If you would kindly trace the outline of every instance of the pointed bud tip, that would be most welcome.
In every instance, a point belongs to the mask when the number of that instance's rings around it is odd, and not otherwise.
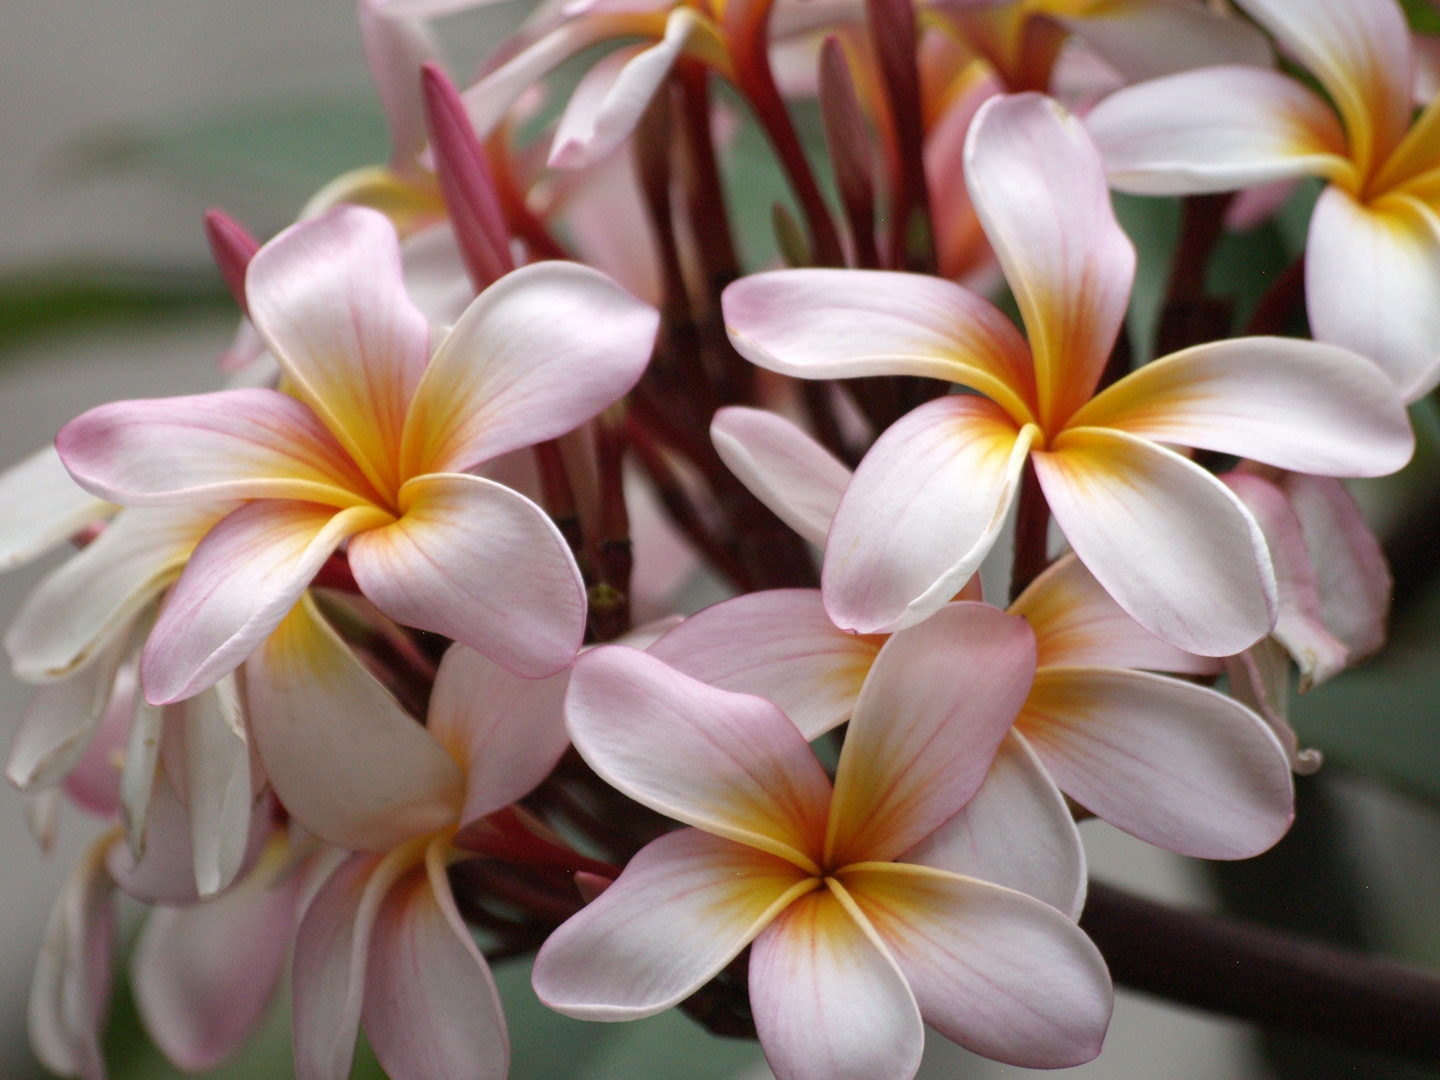
[[[212,208],[204,214],[205,229],[212,255],[228,287],[242,310],[249,312],[245,294],[245,276],[249,263],[261,245],[239,222],[221,210]]]

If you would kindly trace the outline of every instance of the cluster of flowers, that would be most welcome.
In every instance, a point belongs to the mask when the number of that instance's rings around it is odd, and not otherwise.
[[[111,973],[116,889],[153,906],[131,960],[136,998],[151,1037],[180,1068],[202,1070],[231,1055],[264,1011],[290,956],[297,1073],[306,1080],[347,1077],[359,1025],[396,1080],[505,1075],[506,1024],[485,959],[535,950],[534,989],[556,1011],[597,1021],[642,1017],[682,1003],[719,1030],[747,1015],[779,1080],[908,1080],[919,1065],[923,1022],[974,1051],[1021,1066],[1071,1066],[1099,1053],[1113,1001],[1106,963],[1076,923],[1086,895],[1082,811],[1173,852],[1229,860],[1263,852],[1293,818],[1292,772],[1315,768],[1284,719],[1291,661],[1315,685],[1382,644],[1390,581],[1377,544],[1338,478],[1387,475],[1414,447],[1405,405],[1440,382],[1440,105],[1414,114],[1415,47],[1394,0],[1238,0],[1240,13],[1182,0],[981,3],[591,0],[543,6],[462,95],[443,73],[424,20],[470,5],[466,0],[361,0],[361,29],[395,142],[391,163],[340,177],[263,247],[223,214],[208,219],[213,249],[247,317],[225,361],[232,387],[206,395],[103,405],[4,476],[0,564],[9,569],[70,538],[80,549],[30,595],[4,640],[19,677],[37,684],[6,765],[45,844],[62,798],[111,822],[57,900],[35,975],[29,1021],[36,1052],[57,1073],[96,1080]],[[1111,210],[1110,188],[1161,195],[1246,190],[1231,216],[1258,221],[1307,175],[1327,180],[1311,221],[1302,292],[1314,340],[1261,335],[1199,342],[1131,371],[1120,337],[1137,261]],[[775,214],[790,268],[740,277],[718,169],[736,110],[711,96],[714,76],[738,91],[787,172],[803,221]],[[615,39],[541,137],[521,146],[515,131],[543,117],[543,78],[569,56]],[[785,108],[818,95],[842,214],[832,216]],[[696,559],[741,595],[631,630],[631,609],[655,616]],[[1006,281],[1025,332],[978,291]]]

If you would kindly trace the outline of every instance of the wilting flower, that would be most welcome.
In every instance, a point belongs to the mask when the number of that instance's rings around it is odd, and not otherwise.
[[[1291,659],[1298,668],[1301,693],[1376,652],[1383,645],[1392,583],[1380,544],[1369,529],[1352,497],[1338,480],[1248,466],[1221,476],[1251,511],[1264,533],[1276,569],[1278,614],[1273,634],[1226,662],[1233,692],[1252,705],[1267,719],[1286,748],[1297,772],[1313,772],[1321,764],[1318,750],[1301,750],[1287,717]]]
[[[159,704],[191,696],[236,667],[287,614],[322,564],[348,539],[348,559],[361,590],[382,612],[405,624],[446,634],[529,676],[548,675],[564,667],[579,648],[586,613],[583,583],[565,541],[545,513],[523,496],[467,471],[508,451],[564,433],[598,412],[634,385],[649,358],[658,315],[596,271],[568,263],[535,264],[506,276],[474,301],[431,358],[428,325],[403,288],[395,230],[374,210],[342,207],[282,232],[255,256],[246,275],[250,315],[284,371],[289,394],[260,388],[101,406],[65,426],[56,443],[80,484],[117,502],[146,506],[249,499],[209,531],[191,556],[145,647],[141,674],[147,698]]]
[[[691,826],[654,841],[638,854],[612,886],[552,935],[537,957],[532,980],[541,999],[564,1014],[599,1020],[638,1019],[677,1004],[724,968],[747,945],[755,1030],[779,1080],[803,1078],[909,1078],[920,1062],[923,1021],[972,1050],[1016,1064],[1055,1067],[1085,1061],[1097,1054],[1112,1004],[1108,974],[1095,948],[1065,915],[1029,896],[940,868],[924,855],[926,841],[974,795],[1029,685],[1034,641],[1022,622],[981,606],[961,604],[886,642],[854,710],[833,787],[797,727],[769,702],[709,687],[638,651],[610,646],[582,655],[572,671],[566,718],[577,749],[606,780],[633,798]],[[1026,858],[1022,841],[1010,857]]]
[[[1326,4],[1283,0],[1237,0],[1324,88],[1330,103],[1297,79],[1274,71],[1226,66],[1189,72],[1124,90],[1107,99],[1087,118],[1115,188],[1149,195],[1225,191],[1299,177],[1319,176],[1329,181],[1311,217],[1306,248],[1306,298],[1312,334],[1374,358],[1409,401],[1424,395],[1440,381],[1440,239],[1436,179],[1440,164],[1440,97],[1412,122],[1413,50],[1404,12],[1393,0],[1338,0]]]
[[[125,762],[117,799],[129,842],[137,858],[144,851],[148,807],[162,746],[176,746],[170,766],[188,812],[196,884],[203,896],[227,887],[241,866],[254,800],[250,765],[238,700],[232,686],[222,685],[162,711],[146,704],[137,694],[135,666],[160,595],[176,579],[199,540],[234,505],[116,509],[75,487],[51,449],[15,467],[2,481],[13,516],[8,548],[14,555],[33,554],[86,523],[101,530],[80,551],[47,576],[25,601],[4,639],[18,677],[37,686],[19,722],[6,765],[6,777],[20,790],[38,798],[63,786],[78,799],[90,781],[75,778],[97,738]],[[115,772],[108,759],[99,769]]]
[[[450,1076],[503,1078],[509,1061],[502,1009],[488,969],[457,908],[445,869],[464,855],[454,844],[457,833],[526,794],[548,774],[567,745],[561,703],[569,673],[534,681],[521,679],[460,644],[450,647],[436,676],[426,727],[416,723],[350,652],[307,595],[257,652],[246,673],[256,747],[276,791],[295,820],[315,836],[356,853],[341,863],[312,901],[298,930],[293,979],[296,1062],[300,1080],[342,1080],[349,1075],[358,1024],[362,1023],[387,1074],[399,1080]]]
[[[1367,360],[1333,346],[1280,338],[1246,338],[1205,344],[1159,359],[1095,394],[1126,310],[1135,266],[1134,249],[1114,218],[1098,153],[1081,125],[1050,100],[1029,93],[987,102],[970,131],[966,171],[970,193],[1025,319],[1029,346],[999,309],[955,285],[926,277],[858,271],[801,270],[755,275],[730,285],[723,298],[727,325],[737,350],[762,367],[809,379],[904,373],[945,379],[981,392],[941,397],[915,409],[886,431],[866,455],[841,501],[827,541],[822,584],[827,612],[841,628],[866,633],[894,630],[921,621],[952,597],[976,569],[998,536],[1028,460],[1065,538],[1098,581],[1141,626],[1179,649],[1206,655],[1233,655],[1267,633],[1274,621],[1274,578],[1259,529],[1237,498],[1216,478],[1164,444],[1200,447],[1320,475],[1381,475],[1402,466],[1414,440],[1402,404],[1381,372]]]
[[[1038,675],[1015,721],[1015,736],[1043,762],[1045,777],[1094,814],[1150,843],[1200,858],[1244,858],[1266,850],[1286,831],[1294,813],[1287,757],[1266,724],[1247,707],[1210,689],[1154,673],[1215,674],[1220,663],[1175,649],[1146,632],[1121,610],[1073,555],[1064,556],[1036,579],[1008,610],[1027,621],[1037,640]],[[728,690],[765,696],[787,713],[809,740],[849,719],[884,637],[844,633],[832,624],[814,590],[777,590],[738,596],[692,616],[650,648],[649,652],[691,676]],[[711,431],[726,461],[744,461],[742,477],[782,518],[821,521],[838,500],[844,468],[792,424],[752,409],[728,409],[719,411]]]

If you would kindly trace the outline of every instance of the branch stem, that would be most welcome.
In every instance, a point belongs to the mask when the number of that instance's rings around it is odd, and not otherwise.
[[[1395,963],[1231,919],[1173,909],[1092,880],[1080,925],[1098,945],[1118,983],[1159,997],[1256,1023],[1263,1027],[1364,1048],[1432,1064],[1440,1064],[1440,978]]]

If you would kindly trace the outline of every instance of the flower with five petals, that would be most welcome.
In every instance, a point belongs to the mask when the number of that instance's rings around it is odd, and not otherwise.
[[[1126,311],[1135,265],[1134,249],[1114,218],[1098,151],[1080,123],[1040,94],[995,98],[982,107],[967,141],[966,176],[971,196],[1020,307],[1030,344],[997,308],[955,285],[919,276],[860,271],[799,270],[753,275],[727,287],[723,307],[732,342],[759,366],[808,379],[903,373],[941,378],[980,391],[928,401],[891,426],[871,448],[841,500],[826,545],[822,584],[826,609],[839,627],[862,633],[891,631],[920,622],[949,600],[975,571],[999,534],[1028,458],[1053,514],[1078,557],[1127,613],[1154,635],[1185,651],[1212,656],[1236,654],[1269,631],[1275,619],[1275,579],[1259,528],[1229,488],[1166,444],[1210,449],[1321,476],[1383,475],[1404,465],[1414,441],[1400,398],[1374,363],[1335,346],[1280,338],[1240,338],[1197,346],[1156,360],[1099,393],[1095,392]]]
[[[979,605],[959,604],[886,642],[853,715],[833,786],[796,726],[770,702],[709,687],[632,648],[602,647],[576,661],[566,702],[567,723],[576,748],[604,779],[633,798],[690,826],[655,840],[636,856],[613,885],[551,936],[537,957],[532,979],[540,999],[567,1016],[617,1021],[652,1015],[688,997],[750,944],[749,989],[756,1029],[770,1066],[780,1080],[908,1080],[919,1066],[923,1021],[978,1053],[1025,1066],[1064,1066],[1096,1055],[1113,1005],[1109,976],[1094,946],[1067,916],[1030,896],[927,864],[916,849],[975,795],[1031,681],[1035,641],[1022,621]]]
[[[204,535],[178,580],[141,657],[146,698],[160,704],[193,695],[239,665],[289,612],[320,567],[343,542],[360,589],[386,616],[460,640],[518,674],[536,678],[564,669],[580,647],[586,601],[579,571],[558,529],[534,502],[469,471],[503,453],[568,432],[630,390],[648,362],[659,315],[596,271],[570,263],[539,263],[510,273],[474,300],[431,357],[429,326],[404,291],[396,232],[378,212],[346,206],[288,228],[257,253],[246,272],[250,316],[283,370],[287,393],[258,388],[100,406],[63,428],[56,442],[69,471],[86,490],[127,506],[247,500]]]

